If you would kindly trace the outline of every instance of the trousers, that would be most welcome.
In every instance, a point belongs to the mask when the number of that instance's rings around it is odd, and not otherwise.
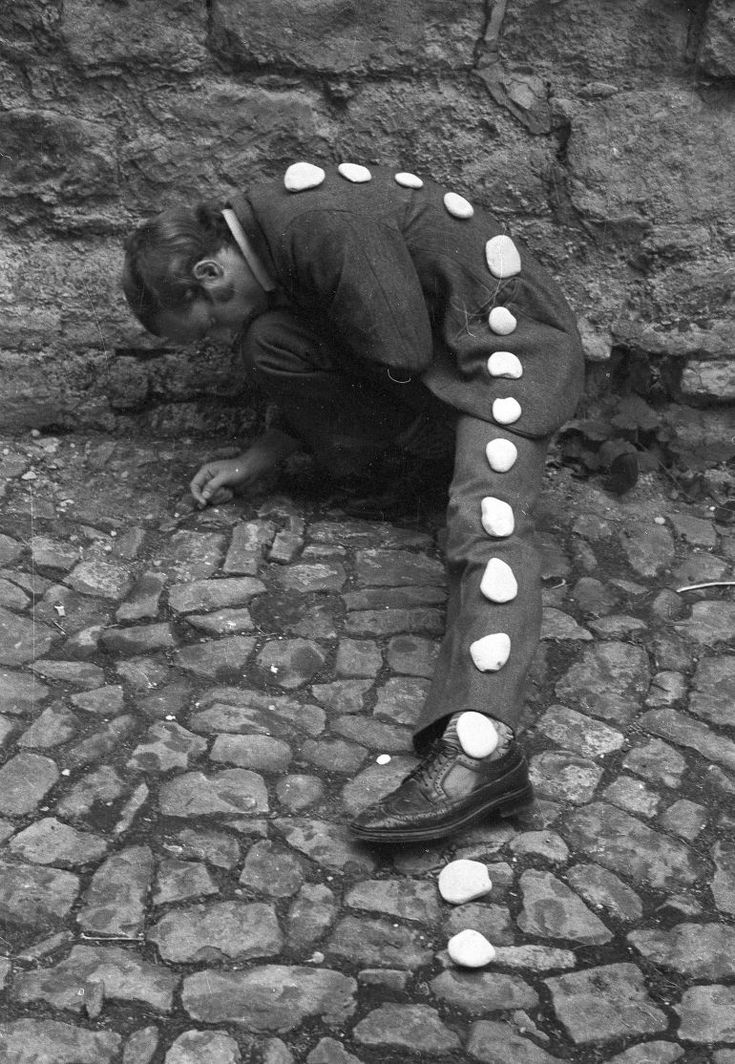
[[[534,513],[542,483],[549,438],[529,439],[508,429],[447,407],[418,380],[399,382],[382,366],[365,361],[348,363],[311,324],[282,307],[262,314],[251,325],[243,341],[243,354],[266,397],[279,406],[285,430],[302,441],[325,471],[340,477],[359,472],[402,437],[419,416],[445,424],[449,414],[455,422],[454,463],[448,499],[445,556],[448,584],[446,625],[428,694],[415,728],[414,741],[419,752],[443,728],[447,717],[457,711],[475,710],[517,728],[523,710],[526,679],[539,640],[541,623],[541,561],[535,538]]]

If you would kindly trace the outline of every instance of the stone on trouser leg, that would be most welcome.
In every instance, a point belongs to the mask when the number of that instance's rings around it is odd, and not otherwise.
[[[489,465],[495,472],[504,473],[509,471],[516,462],[518,453],[514,443],[501,437],[498,437],[488,442],[486,449],[486,455]]]
[[[505,633],[500,632],[488,634],[470,645],[470,654],[475,666],[482,672],[497,671],[506,663],[510,655],[511,643],[510,637]]]
[[[510,505],[502,500],[488,495],[481,501],[481,520],[483,528],[488,535],[495,537],[508,537],[513,533],[515,526],[514,514]]]
[[[518,590],[517,581],[510,566],[500,558],[491,558],[488,562],[480,586],[481,593],[491,601],[499,603],[509,602],[516,597]]]

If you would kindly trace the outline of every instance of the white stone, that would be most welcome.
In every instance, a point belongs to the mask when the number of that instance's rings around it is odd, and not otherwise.
[[[470,655],[475,666],[481,671],[498,671],[507,663],[511,649],[511,639],[506,633],[501,632],[488,634],[470,645]]]
[[[408,172],[400,172],[395,174],[394,179],[400,186],[408,188],[418,189],[422,188],[424,183],[423,180],[416,175]]]
[[[505,603],[514,599],[517,595],[518,587],[516,579],[510,566],[501,559],[495,557],[488,561],[480,586],[481,593],[492,602]]]
[[[512,441],[499,437],[488,442],[486,446],[486,454],[489,465],[495,472],[504,473],[509,471],[516,462],[518,454],[516,445]]]
[[[442,898],[448,903],[458,905],[474,900],[487,894],[492,888],[492,883],[486,866],[482,863],[474,860],[460,859],[449,863],[440,871],[438,879],[438,888]]]
[[[521,406],[515,398],[511,397],[494,399],[492,406],[492,414],[495,420],[499,424],[506,425],[515,423],[520,417],[522,412]]]
[[[523,374],[523,368],[520,359],[513,353],[506,351],[495,351],[489,358],[487,363],[489,372],[492,377],[498,377],[514,379],[519,379]]]
[[[488,496],[482,499],[481,506],[481,519],[484,530],[489,535],[495,537],[506,537],[512,534],[515,527],[514,514],[511,506],[504,501],[495,497]]]
[[[488,323],[492,331],[498,335],[509,335],[514,332],[517,326],[517,320],[507,307],[501,306],[493,308],[490,312],[488,319]]]
[[[455,193],[449,192],[444,195],[444,205],[449,214],[460,219],[467,219],[473,216],[474,212],[473,206],[463,197]]]
[[[488,757],[497,748],[499,738],[497,730],[492,720],[483,714],[473,711],[466,711],[461,713],[457,721],[456,728],[457,736],[463,751],[467,756],[477,759]]]
[[[498,235],[487,242],[485,250],[487,264],[493,276],[499,279],[504,279],[517,275],[521,270],[521,262],[520,255],[511,238],[506,235]]]
[[[479,968],[491,963],[495,956],[495,949],[481,933],[471,929],[465,929],[452,937],[449,941],[447,947],[450,959],[459,966],[470,968]]]
[[[368,182],[372,179],[372,175],[370,171],[367,167],[357,164],[347,163],[343,163],[338,166],[338,171],[340,175],[349,181],[355,183],[364,183]]]
[[[301,162],[290,165],[284,176],[284,184],[287,190],[293,192],[298,192],[319,186],[325,179],[325,172],[322,168],[306,162]]]

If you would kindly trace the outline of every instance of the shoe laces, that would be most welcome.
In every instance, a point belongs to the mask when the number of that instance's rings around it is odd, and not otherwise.
[[[421,788],[425,787],[429,779],[443,763],[456,756],[458,748],[440,737],[434,740],[419,763],[409,774],[408,779],[416,782]]]

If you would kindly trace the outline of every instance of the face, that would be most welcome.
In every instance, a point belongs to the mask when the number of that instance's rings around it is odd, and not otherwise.
[[[199,297],[184,310],[161,312],[157,319],[157,329],[161,334],[177,343],[186,343],[206,339],[232,342],[237,334],[255,317],[267,308],[268,296],[256,279],[241,254],[233,246],[222,247],[215,255],[196,263],[193,273],[210,298]]]

